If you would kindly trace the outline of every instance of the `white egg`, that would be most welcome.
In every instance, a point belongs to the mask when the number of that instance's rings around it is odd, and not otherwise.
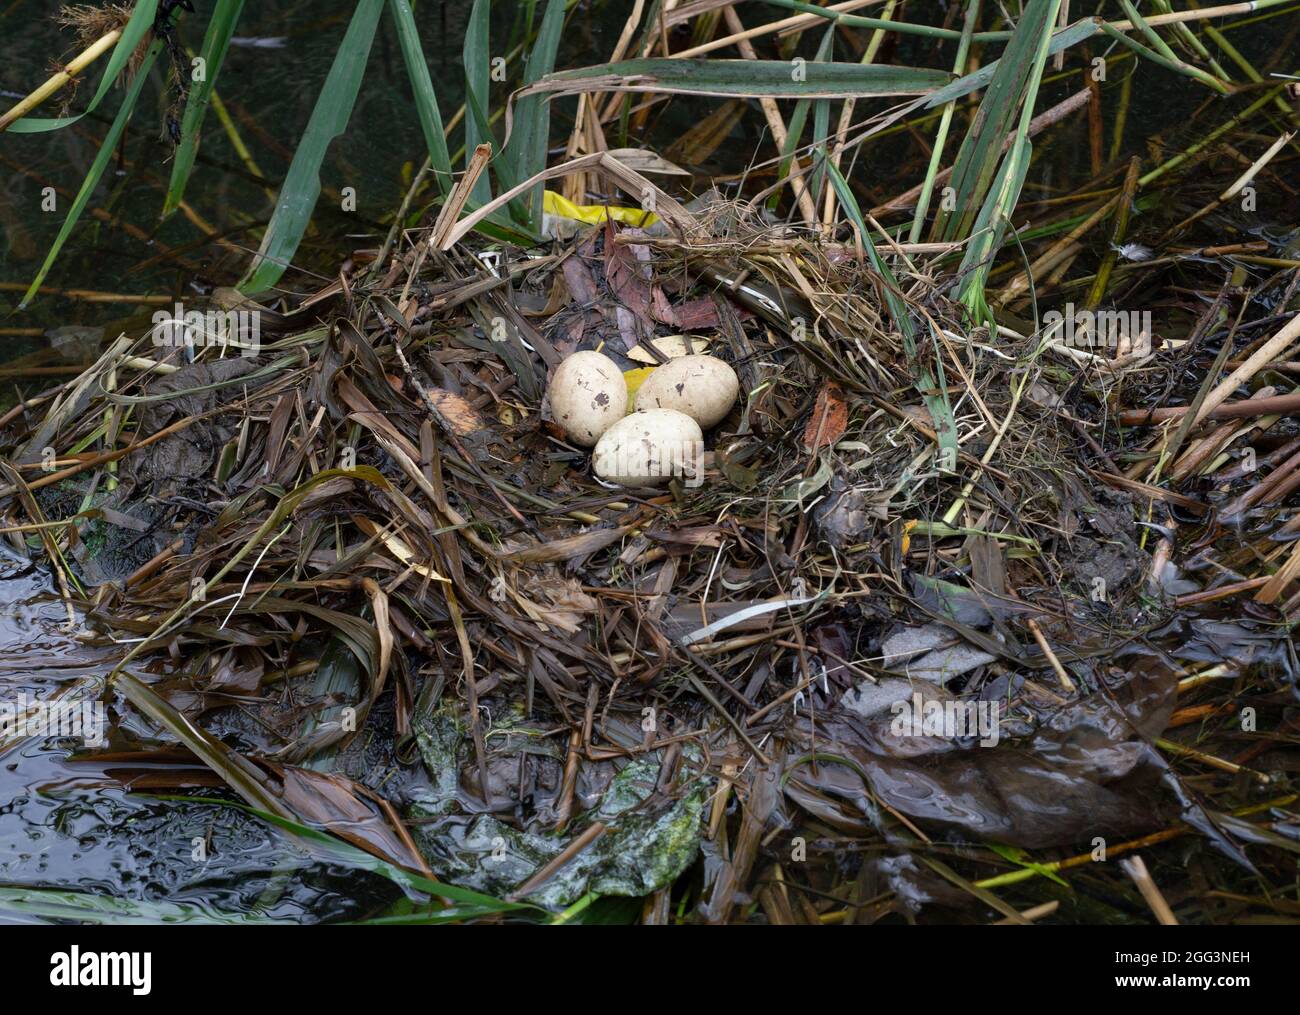
[[[636,396],[635,407],[638,411],[658,408],[675,410],[686,414],[696,421],[701,428],[707,429],[717,424],[729,413],[739,394],[739,382],[735,371],[722,360],[707,355],[688,355],[673,360],[657,368],[645,379]]]
[[[664,485],[674,476],[683,476],[690,482],[698,481],[702,473],[703,438],[699,425],[686,414],[669,409],[653,409],[633,412],[610,427],[598,441],[592,458],[593,468],[597,476],[610,483],[634,487]]]
[[[549,389],[549,396],[552,418],[561,425],[575,443],[587,447],[595,445],[603,433],[627,413],[628,393],[624,377],[617,365],[607,357],[594,351],[581,351],[567,357],[555,371]]]

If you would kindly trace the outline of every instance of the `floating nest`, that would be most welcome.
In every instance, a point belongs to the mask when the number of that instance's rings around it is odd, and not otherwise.
[[[593,893],[645,896],[646,918],[664,917],[674,881],[690,870],[700,918],[731,920],[756,902],[770,921],[808,919],[778,886],[795,864],[830,900],[810,917],[849,920],[888,886],[882,911],[976,898],[1017,918],[1016,910],[940,862],[941,844],[987,843],[986,873],[1020,882],[1019,851],[1114,841],[1185,820],[1249,867],[1222,814],[1184,785],[1159,747],[1189,668],[1164,649],[1174,602],[1157,536],[1188,497],[1149,487],[1113,468],[1112,392],[1136,369],[1148,387],[1180,368],[1151,355],[1102,358],[1029,334],[973,326],[924,252],[889,251],[897,280],[876,272],[860,246],[799,236],[716,202],[694,213],[692,229],[644,230],[603,223],[532,254],[436,244],[437,225],[404,233],[391,249],[357,252],[337,282],[272,308],[220,290],[195,343],[172,341],[168,327],[114,342],[88,371],[5,418],[5,496],[17,546],[47,558],[85,640],[121,646],[121,662],[101,681],[64,688],[66,696],[102,696],[114,722],[106,750],[84,752],[133,788],[224,785],[279,820],[325,830],[404,870],[555,910]],[[689,336],[736,369],[741,402],[709,437],[702,480],[643,491],[603,485],[547,414],[547,375],[572,351],[597,348],[631,371],[656,360],[667,336]],[[924,723],[934,706],[972,724],[962,732]],[[1178,636],[1191,647],[1216,637],[1192,623]],[[1285,665],[1275,643],[1260,638],[1257,659]]]

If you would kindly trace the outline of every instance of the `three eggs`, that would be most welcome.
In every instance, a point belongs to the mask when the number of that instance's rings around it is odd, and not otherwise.
[[[633,413],[627,414],[629,395],[624,375],[611,359],[595,351],[581,351],[566,358],[555,371],[549,391],[552,416],[574,443],[595,449],[591,460],[597,477],[622,486],[657,486],[697,466],[703,443],[703,431],[717,424],[729,413],[739,394],[739,381],[734,370],[724,361],[708,355],[689,355],[675,358],[653,370],[636,393]]]

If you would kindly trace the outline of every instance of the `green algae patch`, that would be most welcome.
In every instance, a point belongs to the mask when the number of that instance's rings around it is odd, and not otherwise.
[[[699,755],[688,748],[667,793],[656,791],[664,771],[662,750],[621,763],[597,762],[592,782],[606,781],[599,797],[559,834],[547,819],[552,812],[551,798],[541,793],[534,800],[535,811],[521,829],[491,814],[467,814],[459,787],[462,774],[473,771],[473,750],[446,709],[416,723],[416,739],[431,783],[416,793],[410,811],[416,843],[439,879],[499,897],[513,895],[550,909],[562,909],[588,894],[642,897],[670,884],[696,859],[700,846],[703,811],[713,779],[698,772]],[[541,738],[523,722],[508,719],[491,730],[492,768],[505,770],[523,763],[546,773],[557,773],[564,763],[560,745]],[[604,831],[534,888],[520,892],[599,821]]]

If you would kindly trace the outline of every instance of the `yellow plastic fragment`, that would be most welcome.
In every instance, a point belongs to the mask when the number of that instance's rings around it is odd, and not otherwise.
[[[589,225],[603,224],[608,217],[624,225],[642,228],[651,226],[659,222],[658,215],[640,208],[606,205],[578,205],[568,200],[558,193],[546,190],[543,196],[543,210],[545,215],[561,219],[567,219]]]

